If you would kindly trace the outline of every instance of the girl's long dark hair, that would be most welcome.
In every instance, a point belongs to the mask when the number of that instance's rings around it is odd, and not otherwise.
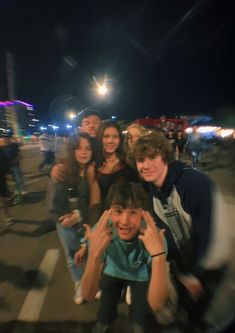
[[[108,128],[114,128],[117,130],[120,140],[119,145],[116,151],[117,156],[121,162],[122,164],[125,160],[125,158],[123,148],[123,137],[121,128],[116,122],[110,121],[104,121],[100,127],[97,135],[98,145],[98,151],[99,153],[97,155],[97,162],[95,166],[96,171],[104,165],[105,159],[103,148],[103,144],[102,142],[105,130]]]
[[[72,139],[73,140],[70,139],[67,145],[66,152],[66,159],[63,161],[65,173],[65,181],[68,185],[72,185],[74,186],[78,185],[81,181],[81,177],[80,175],[81,171],[81,167],[79,163],[77,161],[75,157],[75,151],[79,146],[81,138],[86,139],[89,143],[91,146],[92,155],[91,160],[86,164],[88,165],[92,162],[94,154],[94,150],[92,138],[86,133],[81,132],[75,135],[77,136]]]

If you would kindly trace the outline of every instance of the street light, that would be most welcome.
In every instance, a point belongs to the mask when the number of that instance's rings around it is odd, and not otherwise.
[[[68,117],[72,120],[76,118],[76,114],[71,112],[71,113],[68,114]]]
[[[103,83],[99,83],[96,78],[97,77],[93,76],[93,80],[95,81],[96,85],[96,90],[100,96],[105,96],[108,92],[109,90],[107,86],[107,82],[110,80],[107,79],[107,75],[105,75]]]
[[[108,90],[105,84],[101,85],[103,86],[99,86],[97,90],[100,96],[101,95],[102,96],[107,94]]]

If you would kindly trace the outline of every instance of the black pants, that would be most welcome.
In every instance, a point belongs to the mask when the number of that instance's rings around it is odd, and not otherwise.
[[[132,324],[137,324],[142,327],[144,332],[146,325],[147,316],[149,312],[149,308],[147,302],[147,290],[148,282],[139,282],[129,281],[111,277],[104,274],[103,273],[101,281],[101,293],[100,305],[97,317],[97,321],[103,324],[109,325],[115,320],[117,313],[117,307],[120,300],[122,291],[126,287],[127,283],[131,287],[132,303],[130,306],[129,316]]]

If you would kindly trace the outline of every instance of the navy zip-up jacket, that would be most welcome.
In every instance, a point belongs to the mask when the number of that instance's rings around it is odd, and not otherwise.
[[[229,243],[226,210],[222,197],[215,185],[209,177],[202,173],[193,169],[180,161],[175,161],[169,165],[167,176],[161,189],[156,188],[153,184],[148,184],[149,188],[149,197],[150,207],[157,226],[166,230],[166,237],[169,251],[168,258],[174,262],[178,270],[184,273],[192,274],[198,277],[206,270],[222,268],[226,263],[229,255]]]

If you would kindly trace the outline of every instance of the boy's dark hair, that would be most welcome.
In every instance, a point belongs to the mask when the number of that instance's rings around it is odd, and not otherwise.
[[[97,116],[102,122],[102,118],[100,114],[96,109],[92,108],[89,108],[85,109],[86,110],[80,112],[78,116],[78,123],[77,123],[79,127],[81,126],[82,122],[83,119],[93,115]]]
[[[140,161],[147,157],[148,158],[154,158],[160,155],[165,163],[168,164],[172,163],[174,160],[174,155],[173,148],[169,141],[166,138],[164,134],[158,133],[153,132],[138,139],[134,146],[133,152],[132,154],[133,158],[137,161],[139,160]]]
[[[118,182],[118,183],[113,184],[109,190],[105,203],[106,208],[108,209],[113,205],[118,205],[124,208],[141,208],[145,210],[147,209],[147,194],[141,185],[137,183]]]

